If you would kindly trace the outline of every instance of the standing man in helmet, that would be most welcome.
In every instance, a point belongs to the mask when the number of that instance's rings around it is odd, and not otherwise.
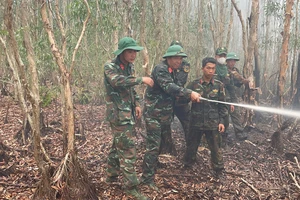
[[[237,103],[237,99],[235,89],[233,77],[230,73],[226,65],[227,48],[225,47],[216,48],[215,57],[217,61],[216,70],[216,79],[222,82],[225,86],[226,101],[228,102]],[[222,135],[222,147],[226,147],[227,145],[228,132],[229,122],[229,114],[225,119],[225,131]],[[246,138],[243,133],[243,129],[240,125],[240,127],[236,127],[237,133],[236,131],[236,135],[237,139],[241,140],[245,140]],[[234,107],[235,106],[232,105],[228,106],[228,113],[232,112],[234,111]]]
[[[235,52],[229,52],[226,57],[226,63],[229,75],[233,81],[234,86],[236,87],[240,87],[244,84],[245,85],[249,84],[249,80],[245,79],[239,72],[239,71],[235,66],[236,62],[240,60],[239,59]],[[229,113],[233,125],[236,138],[240,140],[244,140],[247,138],[247,134],[244,131],[244,129],[241,122],[241,117],[239,107],[238,108],[237,106],[232,108]],[[235,95],[236,97],[236,90],[234,90]]]
[[[106,95],[105,99],[106,103],[106,119],[109,121],[113,136],[112,141],[112,146],[108,155],[107,164],[107,177],[106,182],[110,183],[118,181],[119,175],[123,175],[123,182],[126,194],[140,200],[149,199],[141,193],[137,187],[139,183],[135,169],[136,155],[136,150],[133,131],[136,118],[140,118],[142,114],[138,96],[135,90],[135,85],[145,84],[151,87],[155,84],[150,77],[136,77],[135,75],[134,62],[139,51],[143,49],[143,47],[137,45],[136,41],[130,37],[123,37],[118,44],[118,48],[114,53],[117,57],[110,62],[104,65],[104,83],[106,90]]]
[[[194,102],[200,102],[200,94],[191,90],[178,86],[175,82],[176,72],[182,64],[183,58],[188,57],[184,52],[182,47],[178,45],[171,45],[163,56],[164,60],[155,66],[151,73],[151,77],[154,81],[154,87],[147,87],[145,98],[144,117],[147,131],[146,146],[146,151],[143,161],[141,183],[148,186],[154,190],[158,190],[155,184],[154,179],[155,174],[158,162],[159,151],[162,137],[164,135],[171,135],[171,123],[173,119],[173,103],[175,98],[180,97],[190,98]]]
[[[182,126],[184,133],[185,142],[187,143],[187,135],[189,131],[190,111],[189,100],[184,97],[177,97],[174,101],[174,113],[180,122]],[[184,87],[187,82],[189,71],[190,73],[190,63],[185,59],[183,59],[181,64],[177,70],[174,70],[174,83],[181,87]],[[168,142],[173,140],[169,138],[166,137],[172,137],[168,135],[167,135],[162,137],[160,152],[161,154],[168,153],[175,155],[176,155],[176,149],[174,143],[171,144]],[[170,46],[177,45],[181,46],[183,49],[183,45],[179,41],[175,40],[171,42]]]

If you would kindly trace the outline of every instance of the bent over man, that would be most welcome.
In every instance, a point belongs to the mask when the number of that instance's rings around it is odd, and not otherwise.
[[[189,103],[189,99],[180,97],[177,97],[175,100],[173,110],[174,108],[174,115],[177,117],[181,124],[183,129],[185,142],[186,142],[188,132],[189,132],[190,109]],[[181,64],[178,69],[173,71],[175,79],[174,78],[174,83],[181,87],[184,87],[187,82],[189,71],[190,73],[190,63],[185,59],[183,59]],[[160,150],[160,154],[168,153],[172,155],[176,155],[177,154],[176,150],[175,145],[174,143],[170,143],[172,140],[171,135],[163,135],[162,138]],[[178,45],[182,47],[183,49],[183,45],[178,41],[176,40],[171,42],[170,46],[174,45]]]
[[[182,62],[183,58],[188,56],[183,52],[183,48],[177,44],[169,47],[163,57],[165,60],[155,66],[151,74],[151,76],[154,81],[154,87],[147,87],[145,98],[145,105],[144,116],[147,132],[146,147],[146,151],[143,162],[143,173],[140,182],[151,187],[150,188],[157,190],[157,188],[154,182],[154,177],[157,165],[161,138],[167,132],[171,135],[171,124],[173,117],[173,104],[176,97],[190,97],[192,101],[200,101],[200,94],[179,86],[173,81],[176,79],[174,71],[178,69]]]
[[[135,118],[141,118],[141,109],[138,101],[139,99],[133,86],[143,83],[151,87],[154,83],[152,79],[148,77],[135,77],[135,72],[133,62],[134,62],[138,51],[142,50],[144,48],[137,45],[136,41],[129,37],[123,37],[118,44],[118,49],[114,53],[117,57],[109,63],[104,66],[104,82],[106,90],[106,95],[105,99],[106,103],[107,120],[109,121],[113,135],[113,140],[111,149],[108,156],[107,171],[107,182],[113,182],[118,180],[118,177],[122,172],[126,194],[135,198],[143,200],[147,198],[141,194],[137,188],[139,183],[134,166],[136,161],[136,151],[133,130],[135,122]]]

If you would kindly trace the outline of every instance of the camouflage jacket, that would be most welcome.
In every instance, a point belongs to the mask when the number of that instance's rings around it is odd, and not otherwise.
[[[232,68],[234,69],[229,69],[228,67],[228,71],[233,80],[233,82],[234,86],[239,87],[240,87],[244,84],[241,82],[245,79],[243,77],[240,73],[239,70],[235,67]]]
[[[205,101],[201,99],[200,103],[193,102],[191,109],[191,120],[190,122],[191,126],[199,127],[199,129],[204,130],[218,130],[218,124],[224,124],[225,117],[228,115],[227,106],[224,104]],[[187,88],[199,93],[200,93],[202,97],[209,99],[221,101],[225,101],[225,96],[224,85],[220,81],[212,79],[209,83],[203,81],[203,78],[192,81],[188,84]]]
[[[184,59],[181,65],[178,69],[174,71],[175,77],[175,81],[174,79],[175,84],[176,84],[181,87],[184,87],[187,81],[189,72],[190,72],[190,63],[185,60]],[[185,98],[176,98],[175,105],[177,106],[184,105],[188,103],[189,103],[189,99]]]
[[[145,104],[144,117],[149,118],[154,118],[163,123],[171,123],[173,116],[173,109],[174,99],[177,97],[181,97],[190,96],[192,91],[185,88],[179,86],[175,83],[176,77],[176,73],[172,69],[168,67],[166,59],[159,64],[155,66],[151,73],[151,77],[154,81],[154,87],[147,87],[145,98]]]
[[[178,69],[174,71],[175,76],[175,80],[174,81],[178,86],[183,87],[184,87],[186,83],[188,78],[188,74],[190,70],[190,63],[185,60],[184,59],[181,65]]]
[[[214,79],[220,81],[224,84],[226,93],[226,100],[227,102],[231,102],[235,103],[237,102],[237,98],[234,83],[233,77],[229,72],[225,75],[215,74]],[[217,64],[216,68],[217,66],[221,64]]]
[[[134,88],[134,86],[142,83],[142,79],[140,76],[139,78],[135,77],[135,72],[133,64],[129,64],[128,66],[124,66],[120,61],[118,57],[111,62],[112,63],[107,63],[104,67],[104,83],[106,90],[106,95],[105,99],[106,103],[106,118],[109,122],[114,123],[118,125],[133,124],[135,123],[135,107],[139,106],[139,101],[138,103],[139,98]]]

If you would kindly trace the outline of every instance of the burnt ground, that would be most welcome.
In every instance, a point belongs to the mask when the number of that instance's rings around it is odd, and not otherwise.
[[[295,133],[291,140],[285,140],[288,130],[283,133],[284,153],[280,155],[270,147],[272,135],[278,126],[272,116],[268,115],[263,119],[261,119],[254,129],[249,129],[248,140],[242,142],[236,141],[233,134],[230,135],[229,147],[224,150],[224,157],[226,172],[224,179],[220,180],[214,178],[209,165],[210,161],[209,151],[204,147],[199,147],[197,157],[197,163],[190,169],[183,168],[182,159],[185,147],[182,130],[176,119],[173,125],[173,138],[178,152],[178,156],[163,155],[159,158],[164,167],[158,169],[155,180],[160,191],[158,192],[144,190],[143,192],[152,199],[275,199],[300,199],[300,175],[300,167],[295,160],[295,156],[299,158],[300,140],[300,133]],[[31,145],[20,145],[21,140],[14,137],[21,128],[22,116],[19,106],[7,97],[0,97],[0,199],[30,199],[41,177],[34,160]],[[120,184],[109,185],[105,184],[105,169],[107,156],[111,143],[111,135],[108,124],[104,121],[105,106],[76,105],[76,120],[84,125],[84,136],[78,136],[76,142],[80,162],[87,170],[90,178],[97,188],[99,199],[126,199]],[[44,110],[45,122],[48,127],[42,131],[42,140],[51,158],[58,163],[62,157],[62,140],[60,120],[60,106],[54,102],[50,107]],[[143,137],[146,133],[145,128],[141,127],[137,129],[137,170],[140,176],[145,143]]]

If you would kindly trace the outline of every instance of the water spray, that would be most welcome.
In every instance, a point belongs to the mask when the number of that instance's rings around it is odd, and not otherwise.
[[[255,110],[268,112],[277,114],[282,115],[298,118],[300,118],[300,111],[294,111],[285,109],[281,109],[266,107],[252,105],[237,103],[233,103],[220,101],[208,99],[203,97],[200,97],[200,100],[202,100],[210,102],[220,103],[228,105],[230,105],[247,108]]]

